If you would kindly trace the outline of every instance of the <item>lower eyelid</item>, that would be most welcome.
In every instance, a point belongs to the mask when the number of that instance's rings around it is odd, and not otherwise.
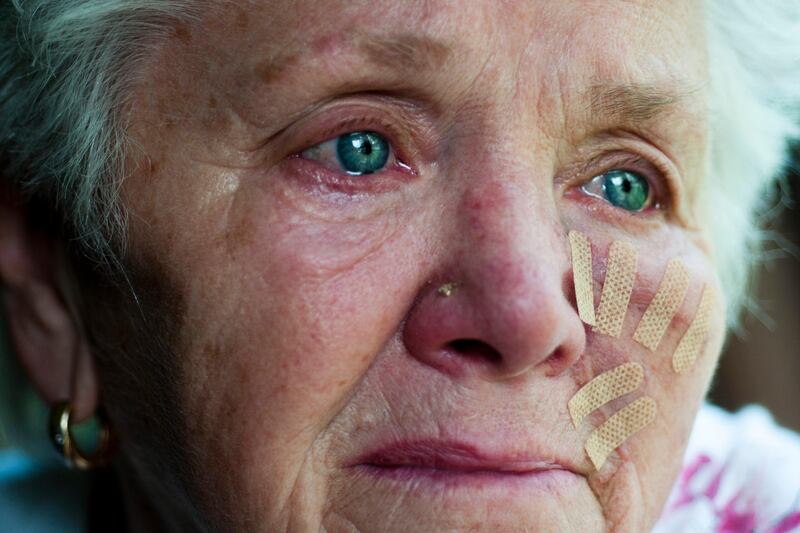
[[[320,200],[326,198],[328,194],[332,194],[335,202],[339,202],[343,195],[349,198],[366,198],[376,195],[394,192],[407,183],[408,173],[403,168],[391,167],[376,173],[360,176],[352,176],[342,171],[330,169],[314,161],[304,159],[297,154],[282,160],[281,170],[292,185]]]

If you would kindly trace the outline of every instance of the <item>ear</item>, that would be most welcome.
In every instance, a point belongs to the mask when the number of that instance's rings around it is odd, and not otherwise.
[[[68,288],[59,285],[59,280],[66,278],[59,272],[69,267],[63,254],[58,253],[59,243],[43,232],[32,227],[26,205],[6,198],[0,198],[0,278],[3,284],[6,321],[15,352],[31,381],[45,402],[51,405],[59,401],[71,401],[76,422],[91,416],[98,404],[97,377],[87,339],[73,310],[78,308],[67,300]]]

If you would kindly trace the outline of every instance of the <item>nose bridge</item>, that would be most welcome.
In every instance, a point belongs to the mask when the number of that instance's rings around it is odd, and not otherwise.
[[[578,360],[585,346],[584,328],[570,300],[566,282],[569,272],[565,232],[562,228],[546,156],[540,159],[529,153],[520,153],[511,146],[482,142],[483,149],[465,158],[451,189],[452,220],[443,250],[448,250],[443,282],[456,282],[459,287],[446,298],[437,297],[435,293],[422,296],[410,313],[404,332],[404,340],[411,355],[432,367],[456,375],[476,373],[489,380],[505,380],[526,374],[534,368],[544,368],[548,376],[560,374]]]
[[[515,376],[552,357],[560,358],[562,368],[575,360],[580,354],[584,340],[582,327],[566,293],[565,282],[569,269],[564,230],[560,221],[546,158],[538,160],[531,153],[512,158],[505,149],[477,159],[477,163],[471,165],[459,203],[459,248],[457,262],[461,274],[470,288],[464,295],[478,320],[481,333],[501,354],[505,375]]]
[[[506,248],[504,257],[507,261],[540,251],[542,246],[563,246],[556,237],[563,232],[560,225],[553,187],[553,165],[544,148],[536,148],[526,140],[532,137],[530,129],[525,126],[523,117],[506,120],[506,126],[493,133],[488,127],[470,145],[483,147],[464,163],[465,168],[460,172],[462,187],[457,210],[459,231],[470,240],[470,247],[484,247],[496,252],[502,247]],[[499,113],[494,113],[494,123],[500,122]],[[540,259],[545,259],[548,255],[538,253]]]
[[[461,248],[458,253],[463,275],[477,283],[475,292],[479,294],[483,305],[491,315],[503,315],[506,320],[496,321],[495,327],[513,327],[520,321],[535,321],[545,307],[566,303],[562,282],[566,267],[566,246],[560,237],[563,232],[553,200],[552,189],[534,175],[536,171],[517,161],[512,164],[495,164],[492,176],[475,182],[463,192],[460,204],[459,226]]]

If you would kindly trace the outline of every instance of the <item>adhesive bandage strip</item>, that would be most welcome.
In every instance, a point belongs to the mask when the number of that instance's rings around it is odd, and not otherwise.
[[[685,265],[678,259],[671,259],[668,264],[663,278],[655,295],[641,319],[633,336],[634,340],[655,352],[662,339],[665,332],[683,300],[689,285],[689,272]]]
[[[576,231],[569,231],[569,237],[573,267],[573,275],[576,299],[579,316],[584,323],[595,326],[595,316],[593,286],[591,245],[586,235]]]
[[[617,412],[591,434],[585,443],[585,449],[595,467],[599,471],[602,467],[611,453],[630,437],[641,430],[653,421],[656,415],[657,409],[655,400],[649,397],[642,397]]]
[[[619,337],[626,314],[635,277],[637,262],[637,252],[631,244],[623,241],[614,241],[610,247],[608,265],[606,276],[601,294],[601,298],[593,331],[613,337]]]
[[[703,290],[700,303],[699,304],[693,320],[680,342],[673,355],[672,364],[674,371],[679,374],[683,374],[692,368],[702,347],[709,329],[711,316],[714,304],[714,297],[713,290],[707,284]]]
[[[585,417],[592,412],[613,400],[638,389],[642,384],[644,377],[644,370],[642,365],[638,363],[626,363],[597,376],[579,390],[568,402],[568,407],[573,424],[577,428]]]

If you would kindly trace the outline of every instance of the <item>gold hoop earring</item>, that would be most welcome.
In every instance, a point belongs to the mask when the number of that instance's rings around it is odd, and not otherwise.
[[[61,402],[52,407],[50,414],[49,431],[51,441],[68,466],[81,470],[86,470],[106,464],[112,454],[113,442],[109,423],[102,409],[97,410],[96,416],[100,425],[99,438],[97,449],[90,457],[80,451],[71,434],[70,419],[72,408],[70,402]]]

